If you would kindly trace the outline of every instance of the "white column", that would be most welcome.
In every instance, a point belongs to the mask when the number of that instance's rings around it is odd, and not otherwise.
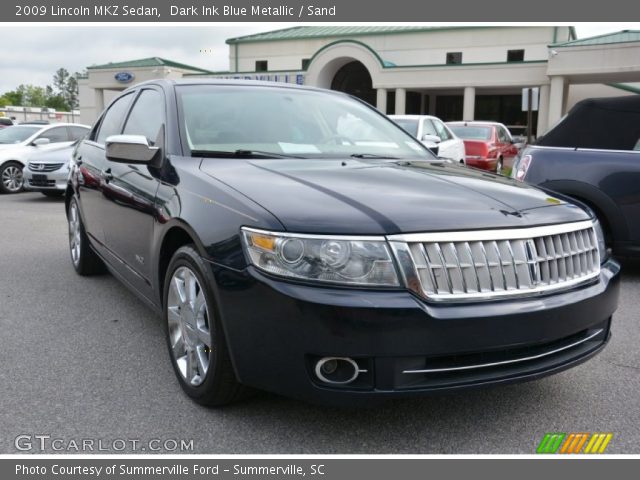
[[[433,94],[429,94],[429,105],[428,114],[434,116],[435,116],[436,112],[436,107],[437,95]]]
[[[382,88],[378,88],[377,91],[377,96],[376,105],[377,109],[381,111],[384,115],[385,114],[387,113],[387,90]]]
[[[541,85],[539,88],[538,117],[537,128],[537,136],[539,137],[546,132],[548,128],[549,96],[549,85]]]
[[[102,89],[97,88],[94,90],[95,94],[95,102],[94,100],[95,109],[98,115],[103,111],[105,106],[104,103],[104,90]]]
[[[406,89],[402,88],[397,88],[395,91],[395,115],[404,115],[406,112]]]
[[[464,91],[463,110],[463,116],[462,120],[470,121],[475,119],[475,87],[465,87]]]
[[[547,128],[553,127],[561,118],[563,114],[564,93],[565,85],[565,79],[561,76],[553,76],[551,78],[548,107],[548,117]]]

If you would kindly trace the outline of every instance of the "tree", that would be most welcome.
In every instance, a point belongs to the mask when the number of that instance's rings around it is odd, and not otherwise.
[[[68,111],[78,107],[78,102],[77,98],[78,94],[78,86],[77,79],[78,73],[72,75],[64,68],[59,68],[55,73],[53,77],[53,85],[55,89],[55,94],[62,97],[66,104]]]
[[[23,106],[34,107],[46,107],[47,97],[46,89],[42,87],[38,86],[30,85],[21,85],[19,88],[23,87],[24,91],[23,98]]]
[[[59,68],[53,76],[53,86],[49,85],[43,87],[32,85],[20,85],[15,90],[6,92],[0,96],[0,106],[4,106],[8,105],[19,106],[49,108],[53,108],[59,111],[69,111],[78,108],[78,83],[77,78],[80,74],[76,72],[73,76],[64,68]]]
[[[70,109],[75,109],[79,107],[78,96],[79,91],[78,86],[78,79],[79,73],[77,72],[67,80],[67,85],[65,91],[65,97],[68,105]]]
[[[23,96],[24,92],[18,87],[16,90],[5,92],[1,98],[6,102],[5,105],[17,106],[21,106],[23,102]]]

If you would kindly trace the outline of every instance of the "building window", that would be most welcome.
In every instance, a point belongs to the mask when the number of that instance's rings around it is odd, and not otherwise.
[[[264,60],[260,60],[255,62],[255,71],[258,72],[264,72],[268,71],[268,61]]]
[[[461,64],[462,62],[462,52],[448,52],[446,55],[446,64]]]
[[[524,52],[523,48],[518,50],[508,50],[507,55],[507,61],[510,62],[515,62],[524,61]]]
[[[308,58],[304,58],[303,60],[302,58],[301,64],[302,70],[307,70],[309,66],[310,62],[310,59]]]

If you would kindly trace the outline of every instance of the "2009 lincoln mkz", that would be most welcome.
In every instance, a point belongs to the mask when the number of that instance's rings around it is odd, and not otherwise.
[[[361,404],[380,399],[532,379],[555,373],[589,359],[606,345],[619,291],[619,265],[609,257],[598,222],[590,211],[555,195],[488,173],[442,160],[372,107],[342,93],[278,84],[231,81],[159,81],[137,85],[122,93],[101,116],[88,136],[75,147],[66,199],[71,258],[75,270],[83,276],[108,269],[162,315],[171,362],[184,392],[202,405],[224,405],[257,388],[320,403]]]

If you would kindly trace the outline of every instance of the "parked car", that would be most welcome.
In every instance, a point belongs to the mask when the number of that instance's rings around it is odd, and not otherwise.
[[[170,359],[183,390],[199,403],[219,406],[238,399],[249,386],[321,403],[363,403],[388,398],[528,380],[559,372],[587,360],[606,345],[619,291],[619,266],[603,248],[601,228],[588,211],[533,187],[438,159],[428,149],[374,108],[343,93],[284,84],[215,80],[156,80],[131,87],[114,100],[74,151],[66,202],[72,265],[80,276],[100,272],[105,266],[163,317]]]
[[[27,162],[27,158],[34,153],[69,145],[85,135],[90,130],[87,125],[59,123],[51,125],[16,125],[0,130],[0,193],[16,193],[22,190],[23,184],[23,169]]]
[[[69,165],[75,144],[68,146],[64,146],[50,150],[36,152],[27,159],[27,163],[23,170],[23,186],[25,190],[42,192],[45,196],[54,197],[60,197],[64,195],[68,183]]]
[[[584,100],[576,104],[565,118],[532,146],[525,148],[521,153],[512,172],[513,178],[570,196],[591,207],[600,219],[609,245],[618,256],[640,257],[640,96],[634,95],[624,97],[592,99]]]
[[[464,140],[466,155],[466,164],[478,168],[499,173],[506,167],[510,168],[518,151],[516,144],[507,128],[502,123],[483,121],[470,121],[466,122],[447,122],[449,127],[456,135]]]
[[[14,123],[12,119],[8,117],[1,117],[0,115],[0,129],[3,129],[14,125]]]
[[[453,133],[441,120],[436,117],[425,115],[390,115],[389,117],[396,123],[434,152],[437,156],[464,164],[465,160],[465,147],[464,142]]]

